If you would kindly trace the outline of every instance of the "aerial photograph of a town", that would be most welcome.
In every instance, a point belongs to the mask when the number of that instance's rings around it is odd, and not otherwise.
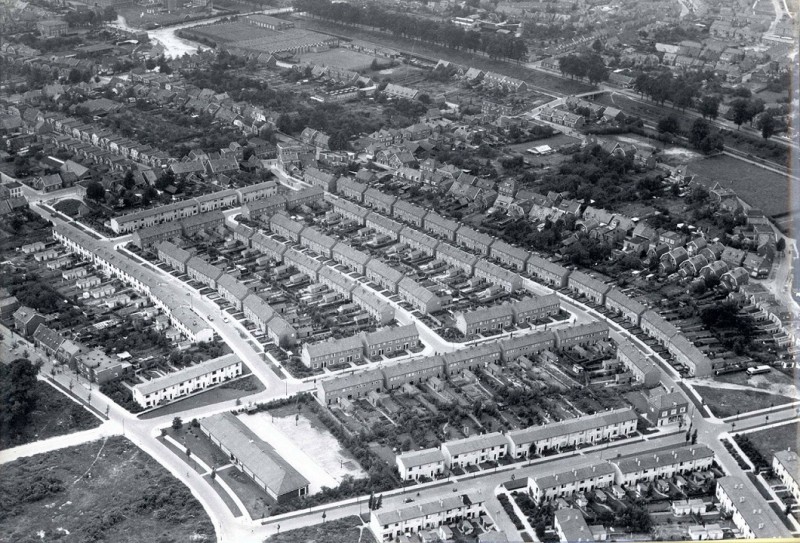
[[[798,0],[0,0],[0,543],[561,543],[800,539],[800,85]]]

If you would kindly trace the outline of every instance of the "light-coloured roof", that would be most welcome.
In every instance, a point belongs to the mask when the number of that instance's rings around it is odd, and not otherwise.
[[[441,450],[437,448],[431,448],[418,451],[407,452],[397,456],[397,460],[407,469],[411,467],[421,466],[427,464],[444,462],[445,458]]]
[[[403,326],[388,327],[369,333],[364,334],[364,341],[367,346],[380,344],[388,342],[410,338],[418,338],[419,334],[415,324],[414,323]]]
[[[134,385],[134,389],[138,390],[141,394],[145,396],[152,393],[199,377],[236,364],[240,362],[238,357],[234,354],[229,354],[213,359],[209,360],[151,380],[146,382]]]
[[[503,446],[508,444],[507,440],[505,435],[499,432],[494,432],[488,434],[473,436],[457,440],[448,441],[442,444],[442,449],[447,451],[452,456],[478,451],[489,448]]]
[[[680,464],[688,461],[714,457],[714,452],[709,448],[704,445],[691,445],[693,446],[678,447],[667,450],[641,455],[634,455],[611,460],[619,469],[622,474],[636,473],[661,467]]]
[[[440,499],[424,502],[413,503],[393,510],[379,510],[372,513],[377,516],[378,525],[386,525],[403,522],[414,519],[423,518],[427,516],[458,509],[466,505],[470,505],[474,503],[465,493],[464,495],[450,496]]]
[[[508,432],[509,439],[517,446],[533,443],[549,439],[573,434],[607,426],[637,420],[637,416],[634,410],[630,408],[622,408],[609,411],[600,412],[593,414],[546,424]]]
[[[751,490],[752,483],[743,481],[736,476],[726,476],[716,480],[716,483],[729,498],[742,517],[744,521],[757,539],[782,538],[788,538],[792,537],[790,532],[765,500],[758,493]]]
[[[250,471],[278,496],[297,491],[308,486],[309,482],[287,462],[271,447],[263,441],[233,414],[226,412],[201,420],[201,426],[223,444],[239,462]]]
[[[533,482],[540,490],[544,490],[557,487],[564,484],[570,484],[592,478],[600,477],[615,473],[614,467],[607,462],[602,462],[593,465],[575,469],[570,469],[554,474],[546,475],[535,478]]]
[[[302,349],[313,359],[321,356],[338,353],[348,352],[354,350],[362,350],[363,346],[359,337],[355,336],[350,336],[345,338],[329,340],[310,344],[306,343]]]

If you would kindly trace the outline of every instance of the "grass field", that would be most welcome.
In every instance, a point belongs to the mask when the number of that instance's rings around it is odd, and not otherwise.
[[[795,452],[800,451],[800,422],[795,422],[777,427],[746,434],[755,447],[760,451],[765,458],[771,461],[772,455],[777,451],[790,449]]]
[[[786,177],[744,162],[728,156],[718,156],[710,158],[699,158],[689,163],[689,172],[715,182],[719,182],[724,187],[733,189],[743,200],[770,215],[785,213],[792,209],[792,194],[796,198],[800,191],[800,186],[795,182],[790,183]]]
[[[116,437],[14,461],[3,466],[3,483],[0,487],[0,540],[18,543],[58,540],[68,542],[104,541],[119,543],[196,541],[207,542],[216,540],[213,526],[201,506],[186,488],[150,457],[124,438]]]
[[[722,418],[735,415],[739,413],[743,414],[755,410],[767,408],[772,404],[777,405],[792,403],[795,399],[785,396],[761,392],[753,390],[746,390],[708,387],[704,386],[694,386],[693,388],[697,391],[715,416]]]
[[[32,413],[30,422],[25,428],[23,432],[15,436],[0,434],[0,449],[3,449],[64,434],[95,428],[101,424],[100,420],[83,407],[70,399],[46,383],[38,381],[36,385],[36,391],[38,395],[37,407]]]
[[[360,528],[362,523],[358,517],[353,516],[343,518],[317,525],[289,531],[274,535],[266,539],[266,543],[292,543],[316,541],[322,543],[377,543],[371,533],[365,526],[362,534]]]
[[[318,65],[333,66],[352,71],[358,71],[368,69],[376,57],[345,49],[339,48],[325,51],[305,53],[300,56],[300,62],[311,62]]]

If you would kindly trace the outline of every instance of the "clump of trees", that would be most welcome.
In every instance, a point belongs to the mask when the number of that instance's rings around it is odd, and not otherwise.
[[[366,25],[386,31],[398,36],[424,41],[458,50],[477,51],[483,52],[492,58],[501,58],[520,61],[527,59],[528,50],[524,40],[515,36],[466,30],[448,21],[439,21],[431,19],[425,19],[388,10],[375,3],[369,3],[364,7],[343,3],[335,3],[329,0],[298,0],[295,4],[295,9],[308,13],[314,16],[347,25]]]
[[[580,79],[587,78],[591,84],[595,84],[604,81],[608,78],[608,70],[602,57],[595,53],[584,53],[580,55],[570,54],[559,59],[559,68],[562,74],[571,76],[574,80],[575,76]]]
[[[29,424],[31,415],[37,405],[38,397],[36,386],[39,366],[32,363],[26,358],[19,358],[8,364],[0,364],[0,436],[12,437],[18,434]]]

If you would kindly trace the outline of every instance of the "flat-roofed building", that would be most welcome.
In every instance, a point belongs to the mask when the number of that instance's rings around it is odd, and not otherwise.
[[[318,380],[316,390],[317,396],[321,404],[325,405],[329,405],[333,403],[338,403],[343,399],[351,400],[365,397],[371,392],[381,392],[384,385],[384,377],[381,369],[373,369],[336,377],[329,379]]]
[[[638,326],[642,315],[647,309],[645,305],[631,298],[624,294],[616,288],[613,288],[606,293],[605,306],[608,310],[616,313],[635,326]]]
[[[604,283],[596,279],[585,273],[579,271],[575,271],[568,277],[568,286],[572,291],[584,296],[593,302],[598,305],[604,305],[606,294],[611,290],[611,286]]]
[[[615,480],[615,468],[607,462],[599,462],[599,463],[579,468],[568,469],[557,473],[528,479],[528,491],[534,501],[538,503],[540,500],[551,501],[558,498],[571,495],[577,492],[586,492],[611,486]]]
[[[490,256],[498,260],[503,264],[512,268],[520,272],[526,271],[526,265],[530,255],[528,251],[509,244],[501,240],[496,240],[491,245]]]
[[[150,408],[186,395],[192,394],[242,375],[242,361],[234,354],[230,354],[190,366],[143,383],[139,383],[133,386],[132,391],[133,398],[141,407]]]
[[[565,349],[577,345],[583,346],[607,340],[609,336],[609,328],[607,324],[603,322],[594,322],[560,329],[556,330],[556,347],[560,349]]]
[[[305,366],[314,369],[318,369],[336,365],[342,365],[360,361],[363,353],[363,345],[359,337],[353,336],[345,338],[325,341],[310,344],[304,343],[301,355],[301,360]]]
[[[96,348],[83,352],[76,357],[75,364],[78,372],[90,381],[99,384],[104,384],[113,380],[119,379],[131,372],[132,368],[131,364],[125,361],[113,358],[105,354],[102,350]]]
[[[445,465],[445,457],[441,450],[437,448],[431,448],[418,451],[413,451],[400,454],[396,456],[396,464],[402,480],[406,481],[417,480],[423,477],[429,479],[434,479],[444,473]]]
[[[408,504],[394,510],[390,509],[376,511],[371,517],[370,524],[370,529],[378,542],[393,541],[402,535],[414,534],[427,530],[431,530],[443,525],[455,524],[462,520],[476,520],[483,510],[483,500],[478,500],[473,496],[464,495],[452,496],[430,501]]]
[[[445,465],[450,469],[475,465],[487,462],[496,462],[501,458],[505,457],[508,451],[508,441],[505,435],[499,432],[473,436],[461,439],[448,441],[442,444],[441,449],[445,457]]]
[[[334,246],[331,251],[332,258],[336,261],[348,268],[362,275],[366,273],[366,265],[371,259],[370,255],[352,247],[346,243],[342,242],[338,242]]]
[[[217,281],[223,275],[223,270],[218,267],[211,264],[199,257],[190,257],[186,264],[186,274],[193,280],[215,290],[217,289]]]
[[[404,200],[397,200],[393,207],[393,216],[399,220],[413,225],[418,228],[422,228],[424,221],[424,219],[428,212],[426,209],[411,203]]]
[[[740,532],[742,538],[757,539],[792,538],[792,534],[773,510],[769,503],[753,488],[753,483],[746,481],[734,476],[717,478],[715,495],[719,502],[719,509],[731,515],[734,524]]]
[[[184,250],[173,243],[169,241],[161,241],[157,247],[158,255],[159,259],[173,269],[182,273],[186,273],[186,266],[192,255],[189,251]]]
[[[550,350],[554,348],[555,344],[555,334],[551,331],[543,331],[530,334],[518,335],[514,337],[500,341],[499,343],[502,354],[502,359],[507,362],[513,361],[522,356],[527,356],[535,355],[545,350]]]
[[[586,444],[593,444],[610,439],[630,436],[636,432],[638,418],[636,412],[630,408],[621,408],[546,424],[508,432],[510,444],[509,454],[515,458],[524,458],[530,455],[541,455],[550,451]]]
[[[494,334],[500,333],[503,329],[513,324],[514,314],[511,304],[504,304],[464,312],[459,310],[454,316],[455,326],[464,336],[468,336],[487,333]]]
[[[458,223],[449,219],[447,219],[432,211],[425,216],[423,225],[425,230],[432,233],[436,236],[444,238],[451,242],[455,241],[456,233],[459,227]]]
[[[300,243],[300,237],[306,226],[293,220],[283,213],[276,213],[270,218],[269,225],[272,232],[285,238],[295,243]]]
[[[268,444],[261,439],[232,413],[226,412],[200,420],[201,431],[228,457],[234,465],[251,479],[273,499],[279,503],[290,498],[308,495],[309,482],[285,460]]]
[[[407,351],[418,346],[420,342],[419,335],[416,325],[412,323],[404,326],[392,327],[387,327],[371,333],[363,333],[362,340],[366,357],[375,360],[379,359],[383,356],[391,357],[398,353]]]
[[[536,255],[531,255],[527,262],[527,272],[545,284],[557,289],[559,289],[567,287],[569,277],[572,271],[558,264],[549,261]]]
[[[715,459],[714,452],[704,445],[691,445],[682,447],[677,447],[652,453],[615,458],[610,461],[617,467],[616,483],[621,485],[632,486],[640,482],[651,482],[657,479],[663,479],[696,471],[710,469]]]

